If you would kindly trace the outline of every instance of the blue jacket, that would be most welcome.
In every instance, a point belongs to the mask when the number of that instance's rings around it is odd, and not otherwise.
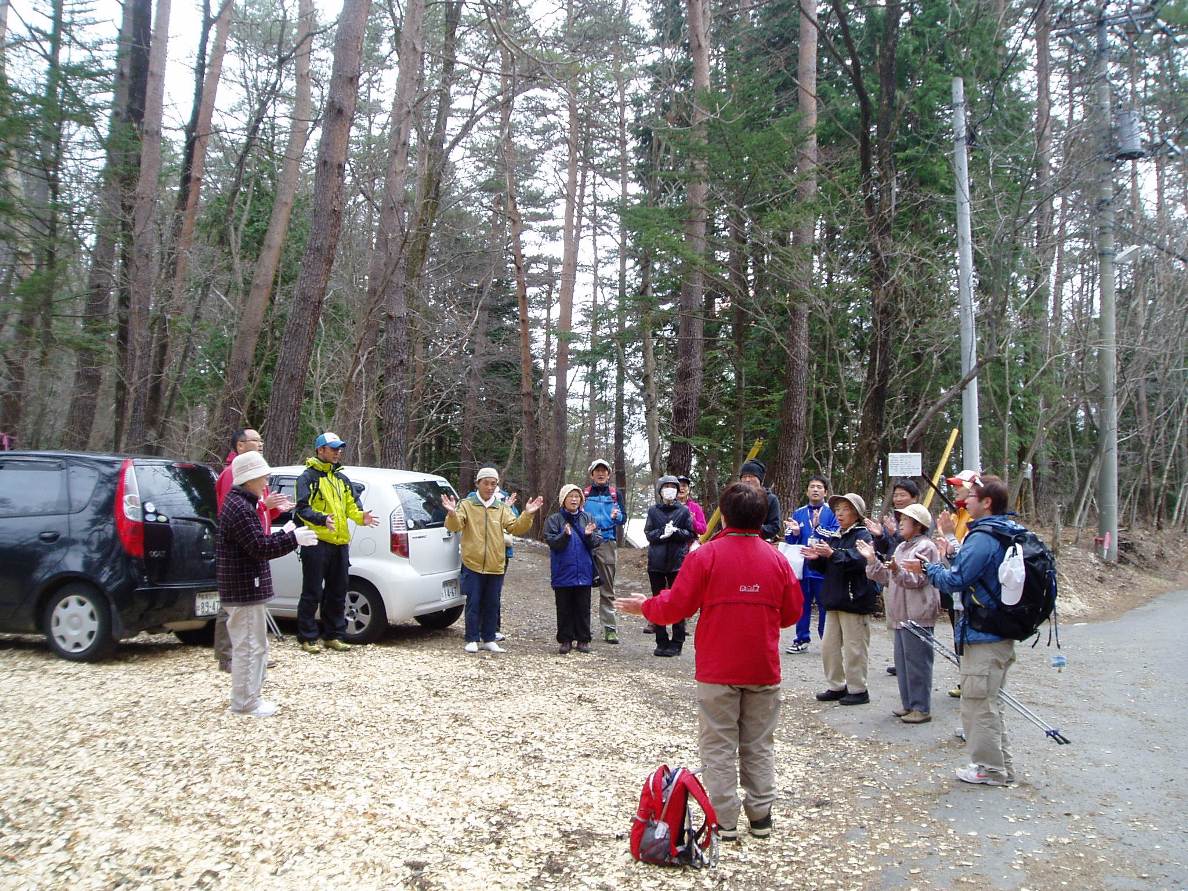
[[[812,533],[810,519],[809,505],[806,504],[793,512],[792,519],[800,524],[800,534],[795,536],[789,534],[785,534],[785,543],[804,546],[807,542]],[[820,509],[818,517],[818,524],[820,528],[829,531],[839,531],[839,524],[835,515],[827,504],[823,504]],[[810,568],[806,561],[805,568],[805,578],[812,579],[819,579],[824,578],[820,573]]]
[[[597,525],[598,532],[602,540],[616,541],[616,527],[627,523],[626,510],[614,486],[591,484],[584,489],[585,500],[583,507]],[[619,512],[617,519],[612,519],[611,514],[617,506]]]
[[[594,520],[585,510],[574,514],[562,509],[548,517],[544,527],[544,536],[550,550],[551,586],[555,588],[570,587],[588,587],[592,585],[595,572],[590,551],[597,547],[601,540],[597,531],[588,537],[584,534],[585,527]],[[566,524],[573,528],[570,534],[565,533]]]
[[[973,533],[993,528],[1014,532],[1021,531],[1022,527],[1004,515],[991,515],[971,522],[961,548],[947,569],[941,562],[925,565],[925,572],[930,582],[942,593],[960,594],[963,605],[968,603],[975,596],[980,604],[995,606],[1001,601],[1001,585],[998,578],[998,569],[1005,555],[1005,549],[993,535]],[[968,627],[963,610],[955,634],[956,639],[968,643],[987,643],[1000,641],[1004,638]]]

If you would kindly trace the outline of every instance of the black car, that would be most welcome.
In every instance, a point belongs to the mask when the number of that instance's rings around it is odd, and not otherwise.
[[[110,655],[120,640],[147,630],[175,632],[185,642],[200,643],[209,638],[218,608],[215,555],[216,496],[214,472],[200,464],[158,458],[58,452],[0,452],[0,633],[44,633],[53,651],[65,659],[90,662]]]

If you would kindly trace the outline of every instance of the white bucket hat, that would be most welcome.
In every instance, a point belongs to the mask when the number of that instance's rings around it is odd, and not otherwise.
[[[245,482],[270,475],[271,469],[267,462],[259,452],[251,451],[239,455],[232,460],[231,467],[234,485],[241,485]]]

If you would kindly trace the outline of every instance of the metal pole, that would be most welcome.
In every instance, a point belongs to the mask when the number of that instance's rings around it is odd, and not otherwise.
[[[1103,554],[1106,562],[1117,562],[1118,530],[1118,464],[1116,372],[1116,316],[1114,263],[1115,257],[1113,193],[1114,189],[1111,126],[1112,121],[1111,92],[1108,75],[1109,48],[1105,4],[1099,10],[1097,24],[1096,85],[1101,143],[1099,161],[1099,185],[1097,246],[1099,262],[1100,343],[1099,352],[1101,395],[1098,424],[1100,439],[1099,449],[1101,458],[1097,494],[1099,533],[1103,541]]]
[[[976,365],[976,344],[973,299],[973,272],[970,197],[968,176],[965,104],[962,78],[957,77],[952,80],[952,95],[954,110],[954,162],[956,185],[959,302],[960,310],[961,373],[964,378]],[[964,388],[962,394],[962,438],[963,464],[967,468],[981,471],[978,395],[977,380],[975,376]]]

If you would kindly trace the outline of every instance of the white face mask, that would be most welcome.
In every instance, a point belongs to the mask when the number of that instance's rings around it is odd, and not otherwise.
[[[668,487],[661,488],[661,496],[666,501],[673,501],[677,496],[678,491],[676,488]]]

